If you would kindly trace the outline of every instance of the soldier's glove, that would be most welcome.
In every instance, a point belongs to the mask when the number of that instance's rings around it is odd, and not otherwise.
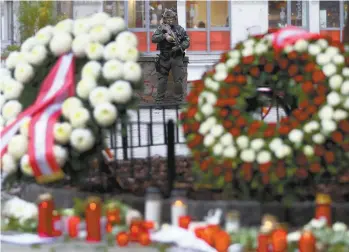
[[[174,53],[180,50],[181,52],[182,48],[180,46],[176,46],[172,48],[172,53]]]
[[[174,42],[174,38],[167,33],[165,35],[166,40],[171,43],[172,42]]]

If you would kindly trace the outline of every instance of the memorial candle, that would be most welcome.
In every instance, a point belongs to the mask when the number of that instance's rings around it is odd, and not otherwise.
[[[269,252],[270,238],[270,234],[266,233],[260,233],[258,236],[258,243],[257,252]]]
[[[68,234],[70,238],[76,238],[78,235],[78,230],[79,232],[78,228],[80,223],[80,218],[77,216],[73,216],[69,218],[68,223]]]
[[[299,252],[316,252],[316,239],[314,235],[313,235],[311,231],[305,231],[302,235],[299,241]]]
[[[287,233],[284,229],[280,228],[277,228],[272,234],[272,239],[271,237],[272,242],[272,246],[273,252],[287,252]]]
[[[55,209],[53,212],[53,220],[52,218],[53,224],[53,235],[56,236],[60,236],[62,235],[63,227],[64,227],[63,224],[61,216]]]
[[[331,225],[332,221],[331,215],[331,197],[327,194],[317,194],[316,199],[316,204],[315,217],[316,219],[325,218],[327,222],[328,225]]]
[[[38,235],[41,237],[53,237],[54,235],[53,230],[53,220],[54,202],[51,194],[43,194],[39,196],[38,201]]]
[[[91,242],[97,242],[101,241],[101,223],[100,225],[101,217],[101,201],[99,198],[95,197],[92,197],[88,198],[87,203],[85,214],[86,222],[86,230],[87,232],[86,241]]]

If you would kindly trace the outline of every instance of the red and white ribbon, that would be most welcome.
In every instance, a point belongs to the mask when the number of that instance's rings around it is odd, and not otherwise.
[[[30,162],[35,176],[38,182],[42,182],[51,181],[62,177],[63,173],[55,159],[53,151],[54,142],[53,131],[53,126],[57,119],[61,114],[61,107],[64,100],[70,96],[74,95],[74,59],[73,54],[69,54],[60,57],[60,58],[50,72],[43,82],[40,89],[38,97],[33,105],[20,114],[16,120],[1,132],[0,153],[1,157],[6,152],[8,144],[11,139],[18,131],[23,123],[27,118],[31,118],[29,129],[29,142],[28,151]]]

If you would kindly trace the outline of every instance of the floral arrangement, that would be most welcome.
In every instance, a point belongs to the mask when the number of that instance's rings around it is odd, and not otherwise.
[[[105,13],[98,13],[89,17],[75,20],[67,19],[60,22],[54,26],[47,26],[39,30],[34,36],[27,39],[21,46],[19,51],[11,52],[6,61],[6,68],[0,71],[0,105],[1,109],[0,124],[0,130],[5,130],[15,124],[24,109],[32,105],[46,76],[61,57],[72,55],[74,62],[74,78],[77,83],[76,87],[65,100],[62,105],[62,114],[54,124],[52,129],[54,141],[53,151],[56,162],[60,168],[76,171],[83,170],[96,155],[100,155],[105,146],[102,129],[110,127],[119,119],[124,120],[126,115],[126,109],[135,104],[136,100],[135,91],[141,88],[142,71],[138,63],[139,53],[137,49],[138,41],[134,34],[126,30],[126,25],[123,19],[119,17],[111,17]],[[11,174],[19,167],[26,176],[33,176],[33,168],[28,154],[30,137],[28,133],[32,118],[28,117],[21,123],[20,130],[11,139],[8,144],[7,151],[2,157],[1,167],[5,173]]]
[[[253,37],[237,45],[235,49],[222,55],[220,62],[204,74],[202,80],[194,82],[193,87],[187,98],[188,104],[181,116],[184,133],[196,164],[195,170],[204,184],[212,184],[217,187],[230,186],[232,181],[241,188],[258,191],[269,185],[273,186],[273,194],[283,194],[287,185],[310,179],[320,180],[324,177],[334,176],[348,170],[349,130],[348,112],[349,106],[349,72],[343,47],[318,35],[307,39],[299,39],[282,47],[275,47],[275,34],[268,34],[263,36]],[[282,93],[284,101],[289,105],[290,115],[284,118],[277,124],[257,120],[252,114],[263,106],[257,91],[261,86],[271,89],[274,95]]]

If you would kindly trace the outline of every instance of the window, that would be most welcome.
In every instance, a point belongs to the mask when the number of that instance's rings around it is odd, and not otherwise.
[[[104,4],[103,9],[104,7],[104,11],[112,16],[118,16],[124,18],[125,14],[124,7],[124,2],[122,1],[117,1],[113,0],[115,1],[105,1]]]
[[[334,41],[341,41],[343,36],[342,37],[342,33],[344,26],[344,21],[348,12],[344,10],[348,5],[347,0],[345,3],[342,1],[320,1],[320,11],[319,15],[320,29],[320,33],[327,36],[331,37]]]
[[[212,52],[225,51],[230,49],[230,26],[229,19],[230,1],[224,1],[186,1],[186,10],[187,32],[191,40],[191,45],[188,49],[188,51],[199,51]]]
[[[307,29],[308,25],[308,10],[307,12],[308,2],[306,1],[295,1],[287,0],[289,1],[283,0],[285,1],[268,1],[268,9],[269,13],[268,17],[269,25],[269,29],[272,31],[288,25],[296,26],[301,27]]]

